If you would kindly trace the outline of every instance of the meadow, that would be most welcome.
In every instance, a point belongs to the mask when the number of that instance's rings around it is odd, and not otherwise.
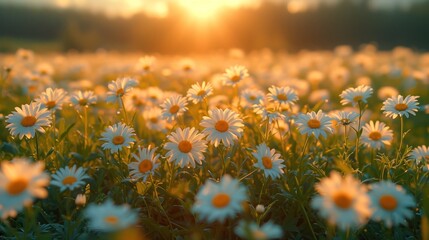
[[[429,53],[417,52],[405,47],[397,47],[389,51],[381,51],[372,45],[364,45],[361,49],[355,50],[348,46],[339,46],[331,51],[303,51],[293,54],[264,50],[249,52],[235,49],[202,55],[151,55],[136,53],[123,54],[102,50],[92,53],[35,53],[28,49],[20,49],[14,54],[1,54],[0,103],[0,236],[4,239],[429,239],[429,90]]]

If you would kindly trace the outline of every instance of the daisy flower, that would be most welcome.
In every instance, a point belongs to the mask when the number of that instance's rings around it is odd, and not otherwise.
[[[108,84],[108,89],[106,101],[109,102],[115,102],[122,98],[122,96],[123,96],[129,92],[132,88],[138,85],[138,83],[136,79],[130,78],[119,78],[114,81]]]
[[[238,65],[237,66],[233,66],[229,68],[226,69],[224,75],[223,73],[224,84],[230,86],[234,86],[239,82],[245,78],[249,77],[248,71],[246,67]]]
[[[174,120],[179,116],[183,115],[188,109],[186,106],[188,105],[186,98],[183,97],[179,95],[175,95],[177,96],[173,96],[166,99],[162,105],[161,103],[162,114],[162,118],[165,119],[170,122]]]
[[[50,113],[47,109],[42,107],[40,103],[31,102],[33,103],[22,105],[21,108],[15,107],[15,111],[14,111],[6,117],[6,122],[9,124],[5,127],[9,129],[11,135],[18,136],[21,140],[24,136],[27,138],[33,138],[37,131],[42,133],[46,133],[44,127],[49,127],[51,123],[51,118]]]
[[[271,149],[264,143],[257,145],[257,151],[251,154],[257,159],[257,163],[254,164],[254,166],[264,171],[265,177],[270,177],[273,179],[280,177],[280,175],[284,173],[282,169],[286,166],[282,164],[285,161],[282,159],[280,159],[281,155],[277,153],[274,149]]]
[[[62,109],[62,105],[68,101],[67,92],[64,91],[64,89],[55,89],[49,88],[44,92],[43,92],[39,98],[35,100],[36,102],[41,104],[41,105],[49,110],[53,111],[60,110]]]
[[[271,86],[268,90],[270,91],[267,95],[267,99],[274,102],[281,104],[285,104],[292,105],[298,100],[298,96],[295,90],[287,86],[285,87],[281,87]]]
[[[256,89],[246,89],[241,92],[241,97],[245,100],[241,103],[246,107],[251,107],[254,105],[259,103],[259,102],[264,100],[264,92]]]
[[[261,116],[264,121],[267,120],[270,124],[274,121],[278,120],[283,119],[283,115],[278,111],[274,110],[274,107],[271,108],[268,106],[262,101],[261,101],[257,104],[253,105],[253,109],[255,113]]]
[[[134,153],[132,154],[133,158],[138,162],[131,162],[128,166],[130,173],[131,177],[137,179],[143,178],[143,181],[147,181],[146,180],[149,175],[153,175],[158,166],[160,165],[158,160],[159,158],[159,154],[155,154],[156,148],[151,149],[150,145],[148,148],[139,147],[138,150],[138,155]]]
[[[244,239],[264,240],[273,239],[278,239],[282,238],[283,234],[282,228],[278,225],[275,224],[271,222],[268,222],[260,226],[255,222],[250,222],[242,220],[241,220],[235,228],[234,231],[238,236]]]
[[[70,100],[75,107],[75,108],[79,109],[85,107],[96,104],[97,100],[97,96],[95,96],[93,91],[78,91],[72,95]]]
[[[204,82],[200,85],[199,83],[193,84],[187,93],[187,98],[195,104],[196,104],[202,101],[209,96],[213,94],[213,88],[211,84],[212,83],[208,83]]]
[[[347,126],[355,122],[355,121],[359,116],[359,114],[355,112],[340,111],[334,114],[333,115],[333,119],[340,124],[344,126]]]
[[[199,214],[199,219],[206,219],[208,223],[216,221],[224,222],[226,218],[234,217],[238,213],[243,211],[242,203],[247,200],[246,187],[242,186],[238,180],[234,179],[228,175],[224,175],[218,184],[208,179],[202,187],[201,187],[196,196],[196,200],[192,208],[193,213]]]
[[[361,137],[361,141],[367,146],[371,148],[379,149],[385,145],[390,145],[393,138],[393,133],[390,129],[385,123],[377,121],[376,122],[370,121],[370,122],[364,125],[363,127],[363,131]]]
[[[123,147],[130,147],[134,142],[133,136],[134,137],[135,136],[135,132],[133,128],[129,127],[123,123],[118,123],[111,126],[107,127],[103,133],[101,134],[102,138],[99,139],[105,142],[102,146],[103,149],[109,149],[112,153],[120,151]]]
[[[302,134],[313,134],[317,138],[321,135],[326,138],[327,137],[327,133],[332,133],[333,131],[331,120],[332,119],[320,110],[317,113],[313,111],[309,113],[305,114],[300,114],[296,120],[296,124],[298,125],[298,129],[301,133]]]
[[[423,145],[418,147],[417,147],[413,149],[411,153],[411,158],[415,160],[416,160],[417,165],[418,164],[423,161],[424,163],[429,162],[429,147]]]
[[[85,169],[80,167],[76,167],[74,164],[71,168],[67,167],[62,168],[58,170],[55,174],[52,175],[52,180],[51,184],[55,186],[60,187],[60,191],[70,190],[71,191],[84,185],[85,185],[85,181],[83,181],[91,178],[85,173]]]
[[[88,206],[84,211],[84,216],[89,219],[88,227],[93,230],[97,231],[106,232],[113,232],[125,229],[137,223],[138,219],[138,215],[136,211],[130,209],[128,205],[116,206],[110,199],[99,205],[93,203]]]
[[[345,90],[339,95],[342,99],[340,102],[343,105],[351,104],[354,106],[358,105],[359,102],[367,103],[367,99],[372,95],[373,91],[371,87],[363,85],[361,85],[356,88],[349,88]]]
[[[195,162],[201,165],[204,158],[203,154],[207,148],[207,142],[203,139],[204,135],[199,133],[195,128],[186,128],[182,130],[181,128],[177,128],[175,132],[173,132],[167,137],[169,141],[165,144],[164,149],[168,150],[167,155],[169,163],[173,161],[177,164],[182,168],[189,165],[195,168]]]
[[[401,186],[397,185],[390,181],[382,181],[382,182],[371,184],[371,191],[368,193],[371,199],[373,212],[371,219],[378,221],[383,221],[387,227],[397,226],[397,225],[406,223],[405,219],[409,219],[413,217],[413,210],[409,209],[415,207],[415,202],[412,196],[407,194]]]
[[[152,105],[152,101],[151,103],[146,96],[147,92],[137,88],[133,88],[123,99],[125,108],[128,111],[143,111],[148,107]]]
[[[143,112],[143,117],[145,120],[146,127],[151,130],[157,131],[161,131],[161,132],[165,131],[167,126],[167,122],[163,119],[162,118],[162,111],[160,108],[156,107],[153,107],[148,109]]]
[[[370,203],[370,199],[367,193],[366,187],[362,185],[360,181],[356,179],[350,174],[343,178],[338,172],[331,172],[330,177],[323,178],[320,182],[315,185],[315,187],[319,195],[314,197],[311,202],[311,206],[320,212],[318,213],[330,223],[328,224],[337,225],[341,230],[346,230],[351,227],[352,228],[357,227],[365,223],[371,214]]]
[[[153,66],[155,61],[155,57],[151,56],[144,56],[138,60],[138,62],[136,66],[136,70],[142,73],[142,74],[146,74],[152,71],[153,70]]]
[[[241,136],[243,129],[244,125],[242,119],[240,119],[238,114],[233,111],[229,109],[221,110],[223,109],[212,109],[208,111],[209,116],[204,116],[202,121],[201,121],[200,125],[205,128],[202,132],[203,134],[207,135],[207,140],[211,142],[216,147],[221,143],[227,147],[232,146],[235,140],[238,140]]]
[[[405,115],[408,119],[409,114],[415,115],[419,108],[418,105],[420,104],[416,101],[419,96],[411,96],[409,95],[404,98],[402,95],[398,95],[400,96],[388,98],[387,100],[383,102],[383,106],[380,110],[384,110],[384,114],[388,117],[390,117],[394,120],[397,116],[401,117]]]
[[[45,198],[49,195],[45,187],[49,186],[49,176],[44,171],[44,164],[41,162],[31,163],[27,158],[15,158],[11,161],[4,161],[1,163],[0,178],[0,213],[2,218],[15,217],[19,211],[21,211],[24,207],[32,204],[34,198]]]

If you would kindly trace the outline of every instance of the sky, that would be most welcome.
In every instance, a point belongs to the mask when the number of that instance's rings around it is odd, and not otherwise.
[[[61,8],[76,8],[89,10],[99,12],[103,12],[111,16],[122,16],[127,17],[142,11],[149,15],[159,17],[163,17],[168,15],[168,3],[173,2],[182,6],[192,14],[203,16],[209,16],[218,12],[221,8],[258,7],[262,2],[267,1],[284,3],[285,9],[292,13],[300,12],[315,7],[321,3],[328,4],[334,4],[342,0],[0,0],[0,3],[9,3],[27,5],[56,7]],[[408,8],[413,3],[426,0],[371,0],[371,6],[375,9]]]

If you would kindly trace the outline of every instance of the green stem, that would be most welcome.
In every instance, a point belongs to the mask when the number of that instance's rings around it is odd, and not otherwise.
[[[86,106],[82,107],[84,108],[84,148],[85,150],[88,144],[88,115],[87,110],[88,112],[88,107]]]
[[[37,131],[35,132],[35,136],[36,150],[36,160],[39,160],[39,151],[38,136]]]
[[[125,123],[127,125],[129,124],[128,120],[127,111],[126,111],[122,95],[119,99],[123,112]]]
[[[355,160],[358,166],[359,167],[360,167],[360,163],[358,158],[359,158],[358,154],[359,152],[360,138],[361,122],[363,111],[361,103],[361,101],[360,100],[358,104],[359,106],[359,111],[358,126],[356,134],[356,138],[355,155]]]
[[[404,126],[402,125],[404,125],[402,116],[400,116],[400,142],[399,147],[397,151],[397,154],[396,159],[398,163],[399,159],[399,158],[401,151],[403,143],[403,130]]]

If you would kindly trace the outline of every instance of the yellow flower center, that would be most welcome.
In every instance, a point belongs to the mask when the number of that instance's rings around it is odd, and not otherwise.
[[[115,216],[108,216],[104,218],[104,221],[109,224],[114,225],[118,223],[118,218]]]
[[[262,156],[262,160],[263,166],[267,169],[271,169],[272,167],[272,162],[270,157],[264,156],[263,158]]]
[[[234,82],[238,82],[241,78],[241,76],[239,75],[235,75],[231,77],[231,81]]]
[[[192,144],[188,141],[184,140],[180,142],[179,141],[178,148],[182,153],[189,153],[192,149]]]
[[[73,176],[68,176],[64,178],[62,182],[64,185],[71,185],[77,181],[77,178]]]
[[[379,203],[380,205],[384,210],[391,211],[395,210],[398,204],[397,199],[390,195],[384,195],[379,199]]]
[[[403,103],[400,103],[396,104],[394,108],[398,111],[404,111],[408,109],[408,105]]]
[[[312,129],[316,129],[320,128],[321,124],[321,122],[319,120],[315,119],[310,119],[307,124],[309,128],[310,127]]]
[[[219,193],[215,195],[212,200],[212,205],[217,208],[223,208],[227,206],[230,202],[230,200],[231,200],[229,195],[224,193]]]
[[[116,95],[121,96],[124,94],[124,89],[121,88],[116,91]]]
[[[215,129],[220,132],[226,132],[229,128],[229,124],[224,120],[220,120],[218,121],[217,121],[215,125]]]
[[[256,100],[256,96],[251,95],[250,97],[249,95],[249,98],[251,101],[255,101]]]
[[[349,209],[352,204],[353,200],[351,196],[347,193],[343,191],[339,192],[333,196],[333,200],[336,206],[342,209]]]
[[[124,137],[122,136],[116,136],[112,139],[112,143],[116,145],[120,145],[124,143],[125,141]]]
[[[277,95],[278,100],[285,101],[289,100],[288,99],[287,95],[282,93],[281,93]]]
[[[147,159],[146,159],[142,161],[141,161],[138,167],[140,172],[143,173],[145,173],[151,170],[152,170],[153,165],[151,161]]]
[[[86,106],[88,103],[87,99],[80,99],[78,102],[80,106]]]
[[[374,131],[369,134],[369,138],[374,141],[379,141],[377,140],[381,139],[382,136],[380,132],[378,131]]]
[[[266,233],[261,230],[256,230],[252,232],[253,238],[256,239],[267,239],[267,237]]]
[[[358,102],[362,100],[364,98],[362,96],[358,95],[359,96],[355,96],[353,99],[354,102]]]
[[[158,118],[154,117],[153,117],[149,119],[150,122],[154,124],[158,123]]]
[[[150,66],[148,65],[146,65],[142,68],[146,71],[149,71],[150,70]]]
[[[23,178],[19,178],[9,182],[6,187],[6,191],[11,195],[15,196],[20,194],[21,193],[27,188],[28,184],[28,180],[27,180]]]
[[[205,97],[206,92],[204,90],[200,90],[197,94],[197,96],[203,97],[204,95]]]
[[[24,127],[29,127],[34,126],[37,120],[34,116],[25,116],[21,121],[21,125]]]
[[[183,66],[183,68],[184,71],[188,71],[192,70],[191,66],[187,65]]]
[[[174,105],[170,107],[169,111],[171,114],[175,114],[179,111],[180,107],[178,105]]]
[[[45,102],[47,103],[45,104],[48,109],[51,109],[55,107],[56,106],[56,102],[54,101],[47,101],[49,102]]]

